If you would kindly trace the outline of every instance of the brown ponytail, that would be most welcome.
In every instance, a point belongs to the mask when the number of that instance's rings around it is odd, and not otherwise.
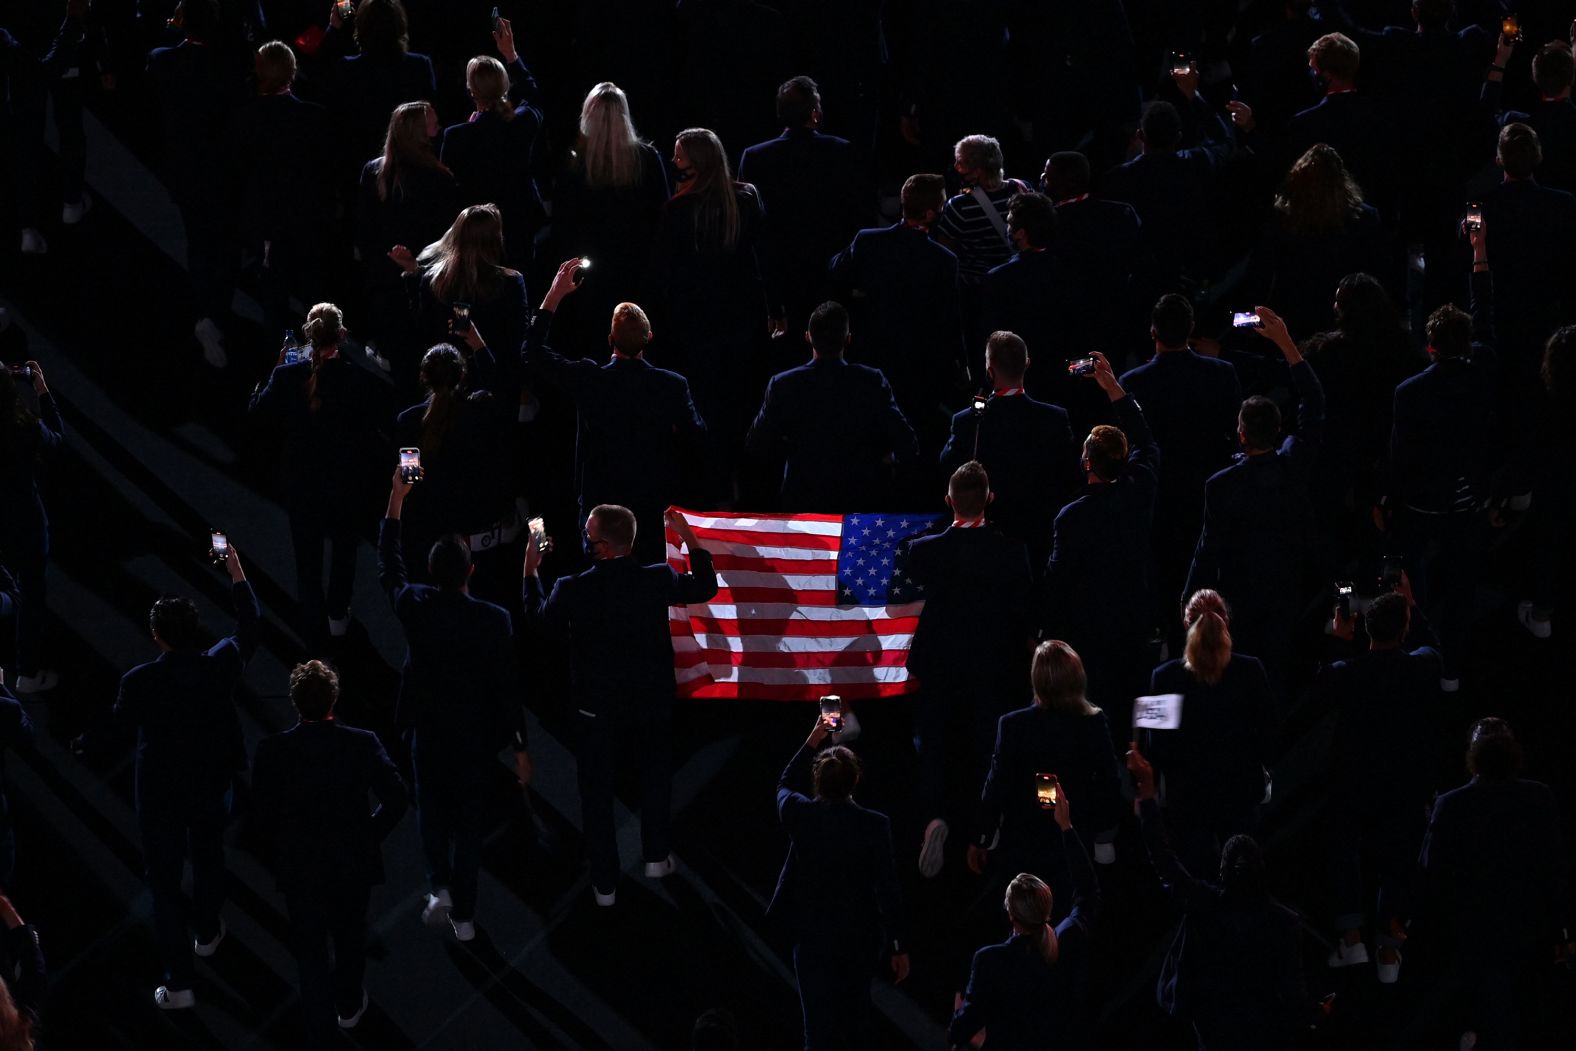
[[[302,332],[312,347],[311,372],[305,384],[305,395],[309,411],[315,414],[321,408],[321,400],[318,389],[319,370],[326,357],[317,351],[336,347],[344,335],[342,311],[332,303],[325,302],[314,305],[309,311]]]
[[[453,422],[458,391],[465,384],[466,370],[464,359],[455,347],[445,343],[430,348],[423,357],[420,369],[420,379],[429,392],[427,407],[422,416],[421,448],[433,453],[439,449]]]
[[[1183,665],[1196,679],[1207,685],[1219,684],[1232,657],[1232,640],[1229,628],[1229,610],[1223,598],[1214,590],[1204,589],[1194,593],[1185,609],[1183,619],[1187,632]]]

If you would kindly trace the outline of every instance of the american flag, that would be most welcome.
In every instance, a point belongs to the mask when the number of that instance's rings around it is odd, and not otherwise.
[[[940,514],[706,514],[675,508],[691,526],[701,547],[712,554],[719,581],[719,593],[707,603],[669,609],[678,695],[687,697],[809,701],[829,692],[850,699],[895,696],[909,691],[906,656],[923,604],[923,588],[905,574],[906,540],[930,530]],[[668,562],[681,572],[687,567],[675,534],[667,532]]]

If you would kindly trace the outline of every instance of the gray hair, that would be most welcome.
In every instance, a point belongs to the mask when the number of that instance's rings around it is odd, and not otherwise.
[[[999,185],[1004,177],[1004,156],[999,142],[995,138],[984,135],[969,135],[958,141],[955,147],[955,157],[971,169],[983,170],[989,175],[992,186]]]

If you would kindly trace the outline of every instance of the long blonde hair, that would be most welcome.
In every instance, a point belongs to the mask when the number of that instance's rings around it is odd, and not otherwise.
[[[476,56],[468,62],[466,72],[466,84],[471,95],[486,111],[494,113],[507,121],[514,118],[514,109],[508,98],[509,82],[507,71],[499,60],[491,56]]]
[[[1035,936],[1041,958],[1048,964],[1056,963],[1059,956],[1059,945],[1050,921],[1053,907],[1053,896],[1050,887],[1038,877],[1028,873],[1019,873],[1008,885],[1004,898],[1004,907],[1014,924]]]
[[[1183,621],[1187,633],[1183,665],[1198,680],[1208,685],[1219,684],[1232,658],[1232,639],[1229,629],[1230,613],[1223,597],[1212,589],[1201,589],[1193,594],[1184,610]]]
[[[635,185],[641,177],[641,143],[630,117],[627,95],[615,83],[604,81],[594,86],[584,99],[579,120],[579,134],[573,156],[583,173],[587,184],[593,187],[627,187]]]
[[[386,201],[400,183],[403,170],[411,168],[447,170],[436,156],[427,135],[427,117],[433,107],[425,101],[403,103],[392,112],[386,135],[382,159],[376,182],[378,199]]]
[[[503,273],[504,245],[501,212],[497,205],[488,203],[468,207],[462,210],[440,240],[424,247],[417,261],[428,270],[434,292],[444,302],[475,297],[480,293],[490,293]]]
[[[1046,640],[1036,648],[1031,664],[1031,683],[1036,704],[1052,713],[1084,716],[1100,712],[1086,699],[1087,677],[1081,658],[1068,643],[1058,640]]]
[[[723,147],[717,135],[709,129],[691,128],[680,132],[677,139],[695,170],[694,176],[680,187],[674,197],[695,196],[698,200],[693,229],[694,246],[697,251],[708,253],[731,253],[737,245],[739,230],[739,212],[735,186]]]

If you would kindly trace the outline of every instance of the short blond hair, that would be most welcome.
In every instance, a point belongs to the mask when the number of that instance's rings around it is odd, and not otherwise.
[[[1323,75],[1349,81],[1356,78],[1360,65],[1360,48],[1349,36],[1336,32],[1319,37],[1309,48],[1307,54],[1317,70]]]
[[[618,352],[627,356],[637,355],[643,350],[651,336],[651,328],[648,317],[640,306],[631,302],[622,302],[615,307],[612,316],[609,338],[611,343]]]
[[[273,94],[289,86],[293,81],[297,68],[296,58],[290,47],[282,41],[274,40],[261,45],[256,52],[254,68],[259,92],[266,94]]]

